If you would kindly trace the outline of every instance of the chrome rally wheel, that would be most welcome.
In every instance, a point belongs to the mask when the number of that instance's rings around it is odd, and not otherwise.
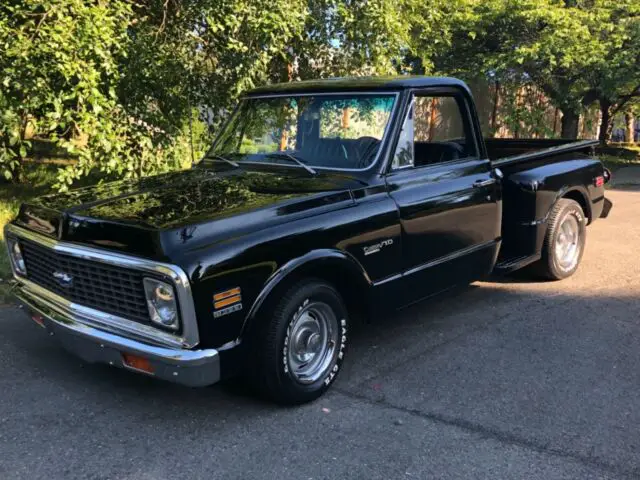
[[[323,302],[315,301],[309,302],[301,308],[289,326],[288,341],[286,340],[288,368],[295,379],[302,384],[310,384],[327,375],[332,366],[339,340],[339,333],[338,321],[334,312],[330,306]]]
[[[554,253],[558,266],[565,271],[570,271],[576,266],[579,259],[581,250],[580,237],[580,225],[576,217],[572,215],[568,215],[559,226],[554,247]]]

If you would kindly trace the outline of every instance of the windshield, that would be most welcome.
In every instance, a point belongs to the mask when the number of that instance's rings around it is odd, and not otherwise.
[[[299,166],[341,169],[362,169],[370,166],[375,160],[387,127],[396,98],[396,94],[352,94],[326,95],[298,95],[271,97],[247,98],[243,100],[205,158],[215,158],[238,163],[245,162],[286,163]]]

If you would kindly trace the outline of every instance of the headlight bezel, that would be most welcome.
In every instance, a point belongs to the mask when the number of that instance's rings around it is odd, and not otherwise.
[[[181,327],[180,308],[175,285],[171,282],[153,277],[143,277],[143,286],[150,320],[153,325],[159,328],[173,332],[178,332]],[[167,320],[167,310],[174,314]]]
[[[27,271],[26,264],[20,243],[18,239],[14,237],[8,236],[6,240],[9,258],[13,271],[16,276],[23,277],[27,277]],[[19,258],[20,259],[16,259],[16,251]]]

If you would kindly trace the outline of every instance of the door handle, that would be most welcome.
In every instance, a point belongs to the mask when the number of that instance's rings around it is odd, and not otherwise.
[[[483,180],[479,180],[473,183],[473,187],[475,188],[479,188],[488,186],[493,184],[497,181],[495,179],[491,178],[492,179]]]

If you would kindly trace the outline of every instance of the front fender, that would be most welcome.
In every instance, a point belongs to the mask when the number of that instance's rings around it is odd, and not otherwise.
[[[332,272],[347,277],[340,277],[353,283],[353,287],[359,290],[372,287],[372,281],[360,263],[349,253],[335,249],[318,249],[309,252],[302,256],[293,259],[284,264],[269,277],[253,303],[246,317],[241,333],[242,337],[271,293],[279,286],[283,284],[294,276],[306,274],[310,276],[315,275],[324,277],[323,273]]]

